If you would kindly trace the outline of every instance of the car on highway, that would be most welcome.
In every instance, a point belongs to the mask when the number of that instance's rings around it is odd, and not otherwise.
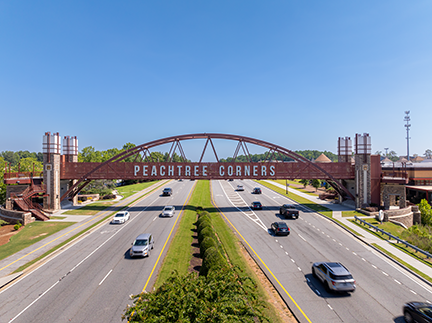
[[[244,189],[243,185],[237,185],[237,191],[244,191]]]
[[[404,318],[407,323],[420,322],[432,322],[432,304],[423,302],[408,302],[404,304],[403,308],[403,312]]]
[[[348,292],[354,292],[356,288],[356,282],[353,277],[349,271],[345,266],[338,262],[315,262],[312,266],[312,273],[314,277],[318,278],[324,285],[327,291]]]
[[[271,224],[271,228],[273,231],[275,235],[284,235],[288,236],[290,234],[290,230],[288,226],[285,222],[275,222]]]
[[[261,188],[257,187],[255,187],[252,192],[252,194],[262,194]]]
[[[164,217],[173,217],[173,216],[175,213],[175,207],[173,206],[165,206],[163,210],[162,211],[161,216]]]
[[[252,201],[251,208],[255,210],[259,209],[260,210],[262,209],[262,205],[261,202],[257,201],[253,202]]]
[[[126,222],[126,221],[130,219],[130,215],[128,211],[124,211],[116,213],[111,222],[113,224],[122,224]]]
[[[284,204],[280,207],[279,214],[284,216],[286,218],[290,217],[292,218],[296,218],[296,220],[299,216],[299,212],[294,204]]]
[[[154,247],[154,239],[151,233],[143,233],[138,236],[132,244],[132,246],[130,249],[130,256],[133,257],[141,257],[150,256],[151,251]]]
[[[162,192],[162,195],[165,196],[171,196],[173,192],[172,193],[172,189],[167,187],[168,188],[164,188]]]

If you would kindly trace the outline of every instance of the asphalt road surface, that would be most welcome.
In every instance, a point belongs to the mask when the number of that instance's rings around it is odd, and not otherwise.
[[[300,213],[299,219],[280,219],[279,208],[283,203],[293,203],[292,201],[252,181],[237,181],[212,181],[212,192],[215,203],[249,246],[258,262],[270,278],[279,292],[289,305],[300,322],[404,322],[402,315],[402,307],[405,302],[415,300],[425,301],[431,299],[432,293],[431,288],[345,231],[335,224],[316,213],[304,208]],[[312,276],[311,265],[318,261],[334,261],[342,263],[349,269],[357,283],[356,292],[336,294],[327,292],[321,282]],[[292,231],[289,236],[275,236],[270,229],[271,223],[277,221],[285,221]],[[260,201],[263,205],[263,210],[252,211],[249,207],[253,201]],[[251,194],[253,187],[261,187],[263,194]],[[242,184],[246,190],[237,192],[236,188],[238,184]]]
[[[169,239],[181,210],[188,198],[195,182],[191,181],[172,181],[147,197],[130,209],[131,219],[124,224],[118,225],[106,223],[81,239],[30,274],[15,283],[0,293],[0,322],[114,322],[122,322],[121,317],[128,304],[133,305],[129,296],[141,293],[145,286],[150,286],[154,280],[167,248],[163,248]],[[132,242],[140,233],[152,233],[155,238],[155,245],[149,257],[138,259],[130,259],[129,250]],[[165,205],[174,205],[177,213],[171,218],[161,218],[160,213]],[[168,197],[160,195],[164,187],[172,187],[174,194]]]

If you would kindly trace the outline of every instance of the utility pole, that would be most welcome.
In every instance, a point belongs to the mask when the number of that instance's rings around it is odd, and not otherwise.
[[[407,138],[406,136],[407,142],[407,158],[408,162],[410,160],[409,149],[409,141],[410,137],[409,136],[409,132],[411,125],[410,123],[409,125],[410,118],[409,113],[410,115],[410,111],[405,111],[405,116],[404,121],[406,121],[406,124],[404,126],[406,127],[407,133]]]
[[[385,156],[388,157],[388,152],[389,148],[384,148],[386,152]]]

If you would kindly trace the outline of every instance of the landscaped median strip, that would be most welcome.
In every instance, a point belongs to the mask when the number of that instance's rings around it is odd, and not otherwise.
[[[105,211],[101,214],[82,224],[45,244],[41,246],[1,268],[0,267],[0,272],[5,269],[19,261],[25,258],[47,246],[53,243],[63,237],[71,233],[105,215],[109,213],[107,216],[101,219],[84,230],[78,233],[72,237],[35,259],[31,261],[27,264],[18,268],[15,272],[20,271],[39,260],[42,259],[60,247],[81,235],[113,215],[115,213],[127,207],[128,205],[133,206],[141,199],[154,191],[159,188],[167,182],[164,182],[147,192],[143,195],[130,202],[126,198],[120,205],[116,206],[117,210],[113,211]]]

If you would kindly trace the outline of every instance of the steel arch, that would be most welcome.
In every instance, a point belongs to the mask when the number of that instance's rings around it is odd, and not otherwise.
[[[261,140],[239,135],[215,133],[198,133],[194,134],[190,134],[168,137],[148,142],[125,151],[98,165],[79,179],[66,193],[62,195],[61,200],[63,200],[67,197],[76,195],[80,191],[91,181],[87,179],[95,172],[111,163],[117,163],[129,157],[143,153],[145,157],[148,151],[150,159],[151,157],[149,149],[162,145],[172,143],[169,155],[170,160],[172,155],[178,147],[181,157],[185,162],[186,158],[180,142],[182,141],[196,139],[207,139],[200,161],[201,162],[208,144],[210,142],[217,161],[218,159],[212,140],[213,139],[223,139],[227,140],[238,141],[238,145],[234,155],[234,161],[241,147],[250,162],[250,155],[246,143],[257,145],[268,149],[273,152],[273,156],[276,153],[284,155],[309,166],[326,175],[340,190],[345,192],[350,197],[354,200],[353,196],[337,179],[324,169],[315,163],[311,162],[306,158],[284,147]]]

